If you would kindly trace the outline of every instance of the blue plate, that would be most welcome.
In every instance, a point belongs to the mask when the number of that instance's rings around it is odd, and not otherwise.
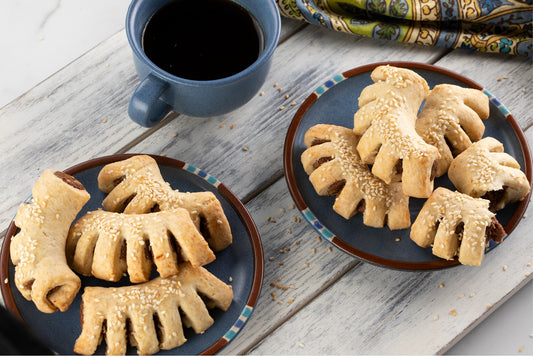
[[[152,156],[158,162],[163,178],[174,188],[183,192],[212,191],[220,201],[229,221],[232,230],[233,242],[227,249],[216,253],[216,260],[204,267],[221,280],[232,285],[235,298],[226,313],[217,309],[209,311],[216,322],[202,334],[196,334],[190,329],[185,330],[185,335],[188,341],[181,346],[171,350],[162,350],[159,354],[163,355],[168,354],[212,354],[217,352],[234,338],[251,315],[260,291],[263,273],[263,256],[260,237],[253,221],[240,201],[218,180],[201,170],[189,164],[166,157]],[[9,248],[12,237],[18,230],[12,221],[4,239],[0,264],[1,281],[8,279],[9,283],[2,283],[2,293],[8,309],[22,319],[33,333],[46,343],[48,347],[59,354],[72,354],[75,341],[81,333],[80,316],[80,305],[83,286],[117,286],[130,284],[126,278],[116,283],[101,281],[95,278],[82,277],[82,289],[67,311],[48,314],[38,311],[33,303],[23,298],[14,284],[14,268],[9,257]],[[98,189],[97,176],[102,167],[109,163],[126,159],[133,155],[115,155],[96,159],[81,164],[64,171],[79,180],[91,195],[91,199],[77,217],[81,217],[88,211],[99,209],[105,194]],[[105,354],[105,342],[102,342],[96,353]],[[128,354],[136,354],[136,348],[128,348]]]
[[[353,128],[353,114],[358,110],[358,99],[363,89],[373,83],[370,74],[377,66],[387,64],[411,69],[421,75],[428,83],[431,88],[438,84],[445,83],[482,90],[490,98],[490,116],[484,123],[486,128],[484,136],[492,136],[504,144],[505,150],[517,160],[531,183],[531,157],[524,134],[510,113],[491,93],[474,82],[460,75],[439,67],[420,63],[404,62],[388,62],[368,65],[347,71],[328,80],[311,94],[300,107],[293,119],[286,137],[284,151],[284,161],[285,175],[292,197],[305,218],[321,236],[342,250],[362,260],[381,266],[399,269],[416,270],[438,269],[458,265],[457,259],[449,261],[440,259],[432,254],[430,248],[425,249],[418,246],[409,238],[410,229],[392,231],[387,228],[378,229],[366,226],[362,223],[362,214],[358,214],[347,221],[332,210],[335,197],[322,197],[317,195],[301,163],[301,155],[306,149],[304,142],[305,131],[317,124],[330,124]],[[497,213],[497,218],[509,234],[519,222],[529,202],[529,196],[521,202],[512,204]],[[413,223],[425,200],[410,198],[411,220]],[[442,186],[456,190],[446,175],[435,180],[435,186]],[[497,245],[492,243],[488,247],[489,251]]]

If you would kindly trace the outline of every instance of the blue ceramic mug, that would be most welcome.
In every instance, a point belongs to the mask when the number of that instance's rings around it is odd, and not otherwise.
[[[147,23],[155,12],[173,0],[133,0],[129,7],[126,18],[126,34],[133,53],[134,64],[141,81],[134,92],[129,104],[128,112],[131,119],[142,126],[149,127],[153,126],[159,122],[171,111],[195,117],[207,117],[219,115],[232,111],[248,102],[258,91],[263,84],[270,67],[272,55],[279,41],[281,23],[279,11],[274,0],[230,0],[241,6],[254,18],[261,29],[263,38],[263,48],[256,61],[243,70],[235,74],[224,78],[212,80],[194,80],[181,78],[165,71],[154,64],[143,51],[142,42],[142,37]]]

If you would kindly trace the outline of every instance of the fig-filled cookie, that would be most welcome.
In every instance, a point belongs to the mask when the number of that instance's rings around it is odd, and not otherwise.
[[[80,278],[68,267],[65,251],[65,246],[70,226],[78,213],[91,197],[81,183],[71,176],[59,171],[45,170],[32,188],[32,198],[30,203],[21,205],[15,218],[15,225],[21,229],[11,240],[10,255],[15,268],[15,283],[18,289],[25,298],[34,302],[37,308],[42,312],[51,313],[59,309],[63,311],[67,310],[74,299],[81,285]]]

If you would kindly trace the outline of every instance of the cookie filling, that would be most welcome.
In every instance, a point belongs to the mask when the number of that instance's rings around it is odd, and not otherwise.
[[[327,194],[331,196],[336,195],[344,188],[346,182],[347,181],[343,179],[336,182],[329,186],[327,193]]]
[[[508,186],[503,186],[503,188],[499,190],[491,191],[489,191],[480,198],[485,199],[490,201],[489,207],[489,210],[494,211],[495,211],[497,206],[502,199],[504,198],[507,187]]]
[[[77,179],[72,176],[65,173],[61,171],[57,171],[53,174],[62,180],[69,185],[79,190],[85,190],[84,186]]]
[[[334,158],[330,157],[322,157],[318,159],[318,160],[313,163],[313,168],[315,169],[319,168],[322,164],[332,160]]]
[[[496,218],[497,217],[492,217],[491,223],[490,226],[488,226],[486,230],[486,234],[487,238],[492,240],[495,242],[499,243],[503,241],[503,239],[506,235],[506,233],[503,227]]]

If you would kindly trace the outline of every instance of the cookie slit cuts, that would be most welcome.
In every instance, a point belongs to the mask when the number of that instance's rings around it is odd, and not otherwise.
[[[100,189],[108,194],[102,204],[105,210],[116,212],[123,212],[127,214],[134,214],[149,213],[153,209],[163,211],[175,208],[184,208],[189,212],[198,229],[203,229],[207,240],[211,248],[215,251],[220,251],[231,244],[232,240],[230,227],[220,202],[212,192],[195,192],[185,193],[174,190],[163,180],[156,161],[148,155],[137,155],[125,160],[109,164],[103,167],[98,176],[98,181]]]
[[[495,214],[488,210],[489,201],[468,196],[459,192],[453,192],[445,188],[438,187],[425,203],[412,226],[410,236],[415,243],[424,248],[432,246],[432,253],[441,258],[450,260],[457,256],[460,263],[470,265],[479,266],[483,259],[488,238],[500,243],[505,235],[505,232],[495,217]]]
[[[70,225],[85,204],[89,200],[90,196],[81,183],[74,178],[60,171],[45,170],[35,184],[32,190],[32,199],[30,203],[21,205],[15,218],[15,225],[21,229],[12,239],[10,249],[11,260],[15,266],[15,283],[18,289],[27,300],[33,301],[39,310],[46,313],[51,313],[57,310],[66,311],[76,295],[81,285],[80,279],[68,266],[65,254],[65,245]]]
[[[374,84],[364,88],[359,98],[359,109],[354,115],[353,131],[360,138],[356,148],[363,163],[372,165],[371,172],[388,184],[401,181],[404,194],[408,196],[420,198],[427,198],[433,190],[434,182],[433,165],[440,157],[438,149],[427,143],[419,135],[415,129],[418,111],[422,102],[429,93],[429,88],[425,80],[415,72],[407,69],[388,66],[380,66],[375,68],[371,74]]]
[[[334,211],[346,219],[350,218],[359,212],[363,212],[363,223],[369,226],[382,227],[386,224],[392,229],[401,229],[409,227],[410,223],[408,204],[408,197],[401,192],[401,183],[387,185],[372,174],[367,166],[360,159],[356,151],[357,137],[352,130],[340,126],[320,124],[312,127],[306,132],[304,140],[308,148],[301,156],[302,163],[311,183],[319,195],[337,195],[333,207]]]
[[[184,263],[180,266],[178,275],[164,279],[158,277],[148,282],[138,285],[115,288],[87,287],[82,297],[82,332],[76,341],[74,352],[82,354],[93,354],[101,341],[105,340],[108,354],[126,354],[128,341],[137,348],[138,354],[151,354],[163,349],[171,349],[179,346],[185,342],[184,329],[190,327],[197,333],[201,333],[208,329],[214,322],[208,311],[209,308],[218,308],[225,311],[230,307],[233,297],[232,288],[221,281],[202,267],[194,268],[188,263]]]
[[[455,158],[450,165],[448,176],[458,191],[477,198],[482,197],[490,201],[490,211],[497,211],[504,208],[507,204],[523,200],[530,192],[530,184],[525,175],[520,169],[519,163],[511,156],[504,152],[503,144],[491,137],[485,137],[469,147]]]
[[[416,131],[426,142],[438,148],[440,155],[438,162],[437,176],[439,177],[445,174],[448,170],[453,158],[462,152],[475,142],[479,141],[483,135],[485,127],[482,121],[489,117],[490,110],[488,97],[482,91],[471,88],[465,88],[449,84],[441,84],[435,86],[431,91],[419,115],[415,125]]]
[[[91,276],[110,281],[119,281],[127,270],[131,283],[148,282],[154,263],[161,277],[168,277],[177,273],[178,264],[179,260],[188,261],[195,267],[201,266],[213,261],[215,257],[206,240],[199,232],[191,219],[188,210],[177,208],[156,213],[144,214],[122,214],[99,210],[90,212],[79,219],[70,230],[67,241],[67,256],[72,268],[81,274]]]

